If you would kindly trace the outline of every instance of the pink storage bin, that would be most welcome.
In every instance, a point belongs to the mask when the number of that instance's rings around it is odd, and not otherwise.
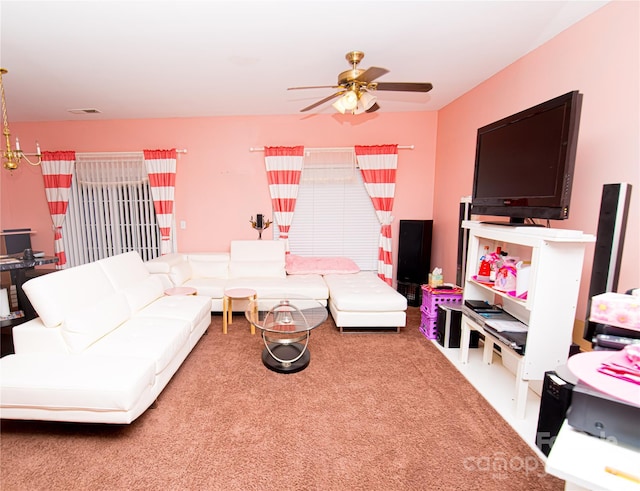
[[[428,285],[422,285],[422,307],[426,312],[428,317],[432,317],[435,319],[437,316],[437,305],[444,303],[459,303],[462,301],[463,289],[457,286],[451,289],[440,289],[432,287]]]
[[[422,334],[428,339],[436,339],[436,326],[437,316],[430,316],[423,305],[421,308],[421,321],[419,329]]]

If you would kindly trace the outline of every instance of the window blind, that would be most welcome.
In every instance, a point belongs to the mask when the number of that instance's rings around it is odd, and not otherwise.
[[[290,253],[304,256],[349,257],[363,270],[377,271],[380,224],[370,198],[367,193],[360,173],[355,166],[355,154],[350,150],[347,155],[318,156],[305,154],[305,158],[295,210],[289,234]],[[274,231],[274,237],[279,238],[277,226]]]
[[[132,250],[137,250],[145,261],[159,256],[160,237],[152,198],[144,162],[143,153],[126,154],[76,154],[75,176],[72,181],[67,217],[63,226],[63,240],[69,266],[76,266]]]

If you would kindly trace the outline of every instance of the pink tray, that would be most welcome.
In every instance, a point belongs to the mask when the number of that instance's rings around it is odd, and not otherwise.
[[[584,383],[606,394],[619,399],[636,405],[640,405],[640,386],[631,382],[626,381],[598,372],[598,369],[603,362],[612,357],[617,352],[607,351],[595,351],[591,352],[581,353],[568,358],[568,367],[573,374]]]

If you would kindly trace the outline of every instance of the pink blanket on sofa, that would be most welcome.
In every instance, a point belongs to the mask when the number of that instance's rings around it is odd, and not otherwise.
[[[356,273],[360,271],[359,267],[351,259],[344,257],[307,257],[290,254],[286,254],[286,272],[291,275],[300,274],[341,274]]]

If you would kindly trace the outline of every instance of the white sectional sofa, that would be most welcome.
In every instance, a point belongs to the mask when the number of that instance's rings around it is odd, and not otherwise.
[[[15,354],[0,358],[0,418],[42,420],[126,424],[136,419],[153,403],[211,323],[211,298],[207,296],[165,296],[161,278],[150,274],[137,252],[130,252],[81,266],[59,271],[32,279],[24,284],[24,291],[40,317],[13,328]]]
[[[211,307],[213,312],[221,312],[224,290],[232,288],[250,288],[256,291],[259,299],[277,299],[288,294],[294,294],[316,299],[323,305],[327,305],[329,290],[321,275],[317,274],[304,274],[288,275],[286,271],[285,246],[283,241],[251,240],[231,240],[229,253],[175,253],[159,257],[145,263],[149,271],[161,277],[166,287],[181,286],[196,288],[197,294],[211,297]],[[234,309],[241,310],[244,304],[240,302],[234,302]]]
[[[306,258],[285,254],[284,242],[263,240],[231,241],[229,253],[177,253],[163,256],[145,263],[149,271],[162,278],[166,287],[183,286],[196,288],[198,295],[210,296],[212,312],[221,312],[224,290],[228,288],[250,288],[256,290],[259,299],[276,299],[289,293],[314,298],[329,308],[336,324],[342,332],[345,328],[394,328],[398,330],[406,325],[407,299],[370,271],[362,271],[351,261],[345,258]],[[244,303],[234,302],[234,309],[242,311]]]
[[[39,317],[13,328],[15,354],[0,358],[0,418],[122,424],[131,423],[151,406],[209,326],[212,312],[221,311],[224,291],[228,288],[253,288],[261,300],[278,299],[289,294],[311,297],[328,307],[339,329],[405,327],[407,303],[405,298],[370,271],[361,271],[347,258],[305,258],[285,254],[284,243],[277,241],[231,241],[230,253],[190,254],[169,254],[145,263],[135,251],[31,279],[22,286]],[[197,295],[165,295],[164,290],[175,286],[189,286],[196,289]]]

